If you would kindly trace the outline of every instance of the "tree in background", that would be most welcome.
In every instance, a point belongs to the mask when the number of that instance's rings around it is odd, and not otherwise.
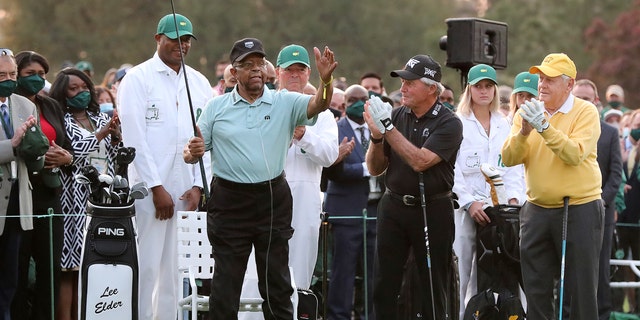
[[[640,25],[640,0],[636,0],[629,10],[619,15],[613,23],[608,23],[604,20],[599,18],[594,19],[590,26],[584,32],[586,43],[586,51],[594,56],[594,60],[587,72],[586,76],[599,85],[601,99],[604,99],[604,94],[608,85],[616,83],[622,86],[625,90],[625,105],[636,110],[640,105],[640,91],[636,90],[640,87],[640,78],[637,74],[640,70]]]
[[[638,25],[638,0],[591,0],[566,0],[561,2],[550,0],[368,0],[364,1],[326,0],[320,3],[312,0],[174,0],[176,11],[185,15],[193,22],[197,38],[186,62],[202,71],[211,81],[215,81],[215,61],[228,57],[228,51],[235,40],[245,37],[256,37],[262,40],[270,60],[274,61],[281,46],[294,43],[308,47],[329,45],[336,53],[339,65],[335,76],[345,76],[350,84],[357,81],[363,72],[374,71],[382,74],[388,93],[398,88],[401,84],[387,75],[390,70],[401,68],[408,58],[418,53],[431,54],[443,67],[443,82],[456,85],[461,77],[456,70],[446,67],[446,52],[439,49],[439,38],[447,33],[446,19],[452,17],[476,17],[508,23],[508,66],[498,73],[500,83],[510,85],[516,74],[538,63],[550,52],[564,52],[571,56],[579,69],[578,77],[589,76],[604,90],[608,84],[618,81],[629,91],[635,87],[634,71],[623,74],[619,70],[634,70],[633,49],[638,47],[631,28]],[[34,50],[43,54],[51,61],[53,76],[65,60],[73,62],[87,60],[93,63],[98,82],[107,69],[126,63],[137,64],[149,58],[158,19],[171,11],[171,2],[167,0],[91,0],[75,1],[53,0],[1,0],[0,6],[7,14],[0,18],[0,47],[10,47],[13,51]],[[618,55],[627,57],[618,68],[606,67]],[[617,39],[617,45],[628,49],[611,51],[612,37]],[[632,108],[639,100],[630,93],[629,104]],[[607,26],[608,21],[616,21],[615,25]]]

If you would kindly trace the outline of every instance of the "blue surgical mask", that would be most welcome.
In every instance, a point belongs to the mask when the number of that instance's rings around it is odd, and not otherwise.
[[[100,106],[100,111],[104,113],[108,112],[113,111],[113,103],[101,103]]]

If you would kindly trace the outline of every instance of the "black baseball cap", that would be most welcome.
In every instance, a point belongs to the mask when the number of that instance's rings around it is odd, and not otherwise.
[[[245,38],[235,42],[232,49],[230,53],[230,59],[231,63],[242,60],[250,54],[255,53],[261,54],[264,57],[266,57],[266,53],[264,51],[263,46],[260,40],[253,38]]]
[[[416,80],[425,77],[440,83],[442,75],[440,65],[428,55],[416,55],[407,61],[403,70],[395,70],[390,73],[390,77],[400,77],[406,80]]]

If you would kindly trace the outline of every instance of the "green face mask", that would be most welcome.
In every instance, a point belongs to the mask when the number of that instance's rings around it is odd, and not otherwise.
[[[455,111],[455,106],[451,104],[450,103],[445,101],[446,102],[441,102],[445,107],[452,111]]]
[[[350,105],[346,108],[346,114],[357,118],[363,118],[364,107],[365,103],[361,100],[359,100],[354,103]]]
[[[75,96],[71,98],[67,98],[67,105],[72,108],[79,109],[87,109],[90,101],[91,101],[91,95],[89,91],[82,91]]]
[[[0,82],[0,97],[9,97],[15,90],[17,86],[17,82],[9,79],[4,81]]]
[[[634,129],[630,131],[630,135],[633,139],[637,141],[640,140],[640,129]]]
[[[610,101],[608,104],[613,108],[618,108],[621,104],[621,102],[619,101]]]
[[[25,77],[18,77],[17,84],[22,89],[29,95],[34,95],[44,88],[45,84],[45,80],[40,75],[35,74]]]

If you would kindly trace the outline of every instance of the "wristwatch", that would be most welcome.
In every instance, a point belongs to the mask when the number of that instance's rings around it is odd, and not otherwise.
[[[370,136],[370,141],[374,144],[378,144],[382,142],[383,142],[384,138],[381,138],[377,139],[372,137],[374,136]]]

